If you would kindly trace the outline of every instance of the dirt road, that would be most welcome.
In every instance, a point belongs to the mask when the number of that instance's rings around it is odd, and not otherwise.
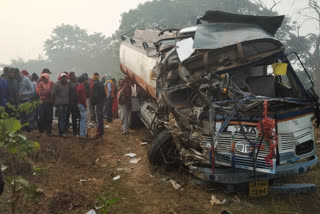
[[[214,214],[226,210],[235,213],[281,213],[285,214],[292,213],[319,213],[320,207],[320,191],[318,187],[316,192],[300,195],[276,195],[272,194],[267,197],[256,199],[249,199],[245,193],[231,194],[224,193],[224,188],[218,185],[204,186],[195,184],[191,176],[183,168],[173,169],[166,169],[162,167],[155,168],[150,165],[147,159],[147,152],[149,145],[141,145],[141,143],[152,139],[145,129],[141,128],[132,131],[132,135],[128,136],[121,135],[120,122],[116,121],[106,129],[104,138],[96,140],[83,140],[70,136],[66,140],[54,135],[49,137],[36,131],[27,135],[41,144],[41,151],[32,158],[43,170],[37,175],[33,175],[26,170],[21,171],[28,179],[42,189],[44,193],[22,201],[19,208],[21,213],[84,214],[98,204],[97,197],[102,196],[108,199],[118,197],[122,199],[111,207],[110,213],[138,214],[143,213],[161,214],[165,213],[172,214],[207,213]],[[320,185],[320,169],[316,168],[313,172],[306,175],[288,179],[286,182],[312,182]],[[9,213],[9,192],[7,188],[5,193],[0,199],[0,213]],[[210,206],[210,198],[212,194],[216,195],[220,200],[227,199],[227,203],[223,206]],[[137,159],[142,159],[136,164],[130,163],[131,158],[124,155],[128,153],[135,153]],[[168,179],[169,177],[183,186],[178,191],[173,188]],[[120,174],[120,179],[115,181],[112,179]],[[236,194],[240,202],[234,199]]]

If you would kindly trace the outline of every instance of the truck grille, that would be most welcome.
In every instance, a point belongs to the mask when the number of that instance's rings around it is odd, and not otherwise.
[[[310,128],[307,128],[293,132],[285,133],[280,133],[278,134],[279,144],[279,151],[280,153],[287,152],[294,152],[295,150],[296,145],[303,143],[309,140],[312,140],[312,129]]]
[[[220,134],[218,146],[215,148],[216,154],[215,159],[217,164],[228,166],[232,166],[232,154],[231,150],[232,142],[232,132],[224,132]],[[275,158],[273,161],[274,163],[272,167],[266,164],[265,157],[270,153],[270,149],[266,146],[260,150],[256,163],[256,171],[268,173],[275,173]],[[235,167],[238,168],[250,170],[253,170],[253,159],[251,155],[242,153],[235,149]],[[240,133],[235,133],[235,143],[242,142],[246,141],[246,138]],[[246,134],[246,135],[250,141],[256,141],[256,134]]]

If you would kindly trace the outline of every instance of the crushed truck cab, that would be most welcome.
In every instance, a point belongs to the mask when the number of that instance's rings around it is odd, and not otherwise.
[[[309,88],[298,76],[284,51],[284,46],[274,35],[283,21],[283,16],[271,17],[239,15],[209,10],[204,16],[198,19],[196,26],[183,29],[170,29],[162,31],[152,30],[136,30],[133,36],[124,35],[120,50],[121,70],[133,80],[142,89],[139,98],[141,120],[155,138],[148,152],[149,159],[152,164],[171,163],[182,163],[197,177],[208,181],[230,184],[243,183],[255,180],[266,180],[304,173],[311,169],[318,161],[315,150],[315,141],[313,121],[315,113],[319,111],[318,98],[313,89],[313,83],[307,72],[305,74]]]

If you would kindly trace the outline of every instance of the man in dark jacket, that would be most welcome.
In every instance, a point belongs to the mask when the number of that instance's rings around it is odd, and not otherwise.
[[[79,125],[78,121],[79,117],[79,111],[77,105],[77,89],[76,91],[77,86],[75,72],[70,72],[68,75],[69,83],[68,81],[69,91],[69,103],[68,107],[66,124],[66,128],[69,128],[69,123],[70,115],[72,118],[72,127],[74,136],[78,135],[79,129]]]
[[[7,105],[8,93],[8,85],[6,80],[0,77],[0,106],[5,107]]]
[[[103,109],[104,101],[106,96],[105,94],[104,85],[100,80],[98,72],[93,75],[93,81],[91,91],[91,103],[93,106],[95,110],[97,125],[98,126],[97,131],[97,137],[102,137],[104,133],[103,113]]]
[[[66,137],[66,128],[67,130],[66,123],[67,113],[69,101],[69,88],[68,83],[67,76],[65,73],[61,73],[60,76],[60,80],[56,82],[56,83],[53,88],[52,92],[52,96],[54,100],[54,104],[56,105],[58,113],[58,120],[59,136],[64,137]]]
[[[8,85],[8,102],[12,105],[16,105],[18,104],[19,94],[19,83],[17,78],[16,77],[16,69],[14,68],[9,68],[8,73],[7,83]]]

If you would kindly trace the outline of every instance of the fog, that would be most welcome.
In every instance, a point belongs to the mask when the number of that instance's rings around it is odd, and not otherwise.
[[[15,66],[21,69],[27,69],[33,72],[39,73],[43,67],[50,67],[53,71],[53,76],[56,77],[60,72],[73,70],[78,74],[86,72],[90,74],[94,72],[98,72],[104,75],[110,73],[118,77],[120,76],[118,57],[118,44],[114,44],[120,36],[119,34],[114,34],[119,28],[121,21],[121,14],[131,11],[132,12],[141,4],[149,1],[147,0],[119,0],[110,4],[110,1],[100,0],[91,1],[87,0],[70,0],[66,1],[60,0],[53,1],[49,0],[31,0],[27,1],[13,0],[1,0],[0,26],[3,28],[0,35],[0,66],[9,65]],[[311,32],[315,32],[319,30],[313,21],[304,22],[305,18],[299,14],[306,6],[308,1],[286,0],[282,0],[273,10],[288,17],[302,25],[300,29],[300,35],[306,35]],[[54,53],[47,50],[57,48],[50,44],[55,44],[54,38],[60,37],[62,40],[65,35],[69,40],[77,40],[77,35],[83,38],[75,45],[68,44],[63,50],[58,53]],[[272,7],[273,1],[264,0],[265,6],[268,8]],[[81,49],[86,51],[79,51],[75,54],[67,49]],[[95,41],[89,46],[82,46],[88,41]],[[92,46],[98,47],[92,50],[88,50]],[[127,25],[128,30],[133,26]],[[51,46],[44,51],[47,45]],[[255,0],[249,0],[252,2],[258,2]],[[181,5],[181,0],[177,0]]]
[[[97,32],[101,32],[109,37],[119,26],[120,14],[136,7],[141,3],[146,2],[146,0],[118,0],[110,4],[110,1],[102,0],[96,0],[92,1],[86,0],[30,0],[26,1],[16,0],[1,0],[0,25],[2,29],[0,35],[0,63],[9,64],[11,59],[16,59],[20,57],[26,60],[37,58],[39,55],[43,55],[43,46],[44,42],[50,35],[52,30],[56,25],[65,24],[77,25],[88,30],[89,33]]]

